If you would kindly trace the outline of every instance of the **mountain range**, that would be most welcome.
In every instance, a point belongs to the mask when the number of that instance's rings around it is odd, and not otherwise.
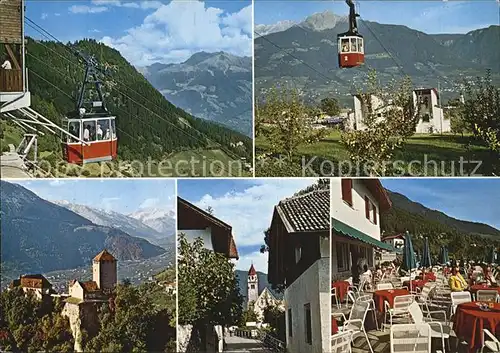
[[[105,225],[109,220],[109,216],[101,218],[97,224],[65,207],[50,202],[41,198],[31,191],[17,184],[1,181],[1,201],[0,214],[2,219],[1,230],[1,236],[2,276],[5,271],[13,271],[21,274],[30,272],[39,273],[57,270],[65,270],[89,265],[94,256],[104,249],[110,251],[119,261],[136,260],[142,260],[158,256],[167,252],[164,248],[152,244],[146,239],[133,236],[118,228]],[[122,228],[132,229],[129,223],[123,222],[121,217],[118,221]],[[136,227],[133,233],[138,234],[144,231],[145,227]],[[91,218],[96,219],[93,212]]]
[[[467,234],[483,236],[495,236],[500,241],[500,230],[486,224],[477,222],[473,222],[461,220],[451,217],[440,211],[431,209],[417,202],[412,201],[406,196],[396,192],[388,191],[389,196],[393,204],[393,208],[406,211],[412,214],[423,218],[429,221],[436,222],[464,234]]]
[[[316,101],[322,98],[333,95],[344,103],[352,104],[351,94],[365,87],[368,72],[373,69],[377,71],[378,78],[383,85],[409,75],[415,87],[440,87],[442,95],[446,98],[456,97],[463,80],[471,80],[484,75],[487,69],[491,69],[494,81],[500,83],[500,31],[500,26],[494,25],[464,34],[435,35],[429,34],[400,25],[392,25],[362,20],[358,21],[359,33],[364,36],[365,65],[350,69],[340,69],[338,65],[338,50],[337,35],[346,31],[348,26],[346,17],[336,15],[329,11],[311,15],[301,22],[286,21],[273,25],[256,25],[256,32],[263,35],[255,37],[255,79],[257,98],[272,86],[285,81],[290,82],[306,96]]]
[[[252,136],[252,59],[248,57],[240,57],[224,52],[209,53],[205,52],[197,52],[183,63],[175,64],[165,64],[157,63],[140,69],[146,79],[172,103],[193,115],[199,117],[222,124],[247,136]]]
[[[55,203],[68,209],[91,221],[93,223],[98,225],[110,227],[118,229],[132,236],[146,239],[153,244],[164,247],[169,246],[173,247],[175,243],[175,230],[176,224],[174,212],[152,208],[137,211],[129,215],[125,215],[117,212],[70,203],[66,201],[56,201]]]

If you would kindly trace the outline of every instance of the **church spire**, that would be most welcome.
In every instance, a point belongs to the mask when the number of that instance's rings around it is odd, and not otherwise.
[[[256,271],[253,265],[253,261],[249,270],[248,275],[251,276],[256,275]]]

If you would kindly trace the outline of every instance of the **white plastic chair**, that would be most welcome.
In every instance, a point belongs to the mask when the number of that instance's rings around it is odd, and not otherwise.
[[[445,339],[448,344],[449,351],[451,351],[449,339],[452,331],[447,319],[446,313],[444,310],[440,311],[436,311],[428,312],[429,316],[426,318],[420,308],[417,302],[413,302],[409,308],[409,312],[411,316],[414,323],[417,324],[428,323],[431,328],[431,338],[441,338],[442,342],[443,351],[446,352]],[[444,318],[444,322],[436,321],[429,314],[443,314]]]
[[[456,309],[459,304],[471,302],[472,301],[470,292],[452,292],[451,295],[451,299],[452,303],[451,308],[451,314],[454,315],[456,311]]]
[[[421,324],[400,324],[391,326],[390,337],[390,349],[391,353],[431,353],[431,329],[429,325],[425,323]]]
[[[387,290],[394,289],[394,287],[392,283],[390,282],[386,283],[381,283],[377,284],[377,290]]]
[[[389,323],[392,327],[393,323],[393,319],[397,317],[402,318],[409,318],[409,307],[414,301],[414,296],[410,294],[410,295],[395,296],[394,300],[394,304],[392,308],[390,306],[388,302],[384,300],[385,314],[386,319],[389,314]],[[384,322],[384,332],[385,330],[385,324]]]
[[[416,296],[416,301],[423,307],[425,307],[425,311],[429,313],[429,306],[432,302],[432,296],[435,291],[436,285],[436,284],[429,282],[424,285],[424,286],[421,291]]]
[[[344,323],[342,328],[338,328],[343,332],[348,331],[352,331],[353,335],[352,339],[355,340],[356,336],[363,335],[367,342],[371,353],[374,353],[370,342],[367,334],[365,330],[365,323],[366,317],[369,307],[369,303],[367,302],[356,300],[351,310],[349,318]]]
[[[497,302],[498,300],[498,292],[495,290],[478,290],[476,294],[476,301],[493,302]]]
[[[331,353],[351,353],[352,349],[351,345],[353,332],[351,331],[348,331],[344,332],[340,332],[336,334],[331,336]]]
[[[338,309],[340,308],[339,303],[337,296],[337,292],[335,287],[333,287],[332,290],[332,300],[333,298],[336,304],[337,308]]]
[[[499,352],[500,350],[500,342],[489,330],[485,329],[483,329],[482,334],[482,344],[481,353],[483,353],[485,347],[492,351],[493,352]],[[485,334],[490,339],[492,340],[485,340]]]
[[[368,311],[372,311],[374,320],[376,325],[377,331],[379,328],[377,316],[377,311],[375,303],[373,299],[373,296],[369,294],[366,294],[361,296],[356,300],[368,302],[369,304],[369,306]]]

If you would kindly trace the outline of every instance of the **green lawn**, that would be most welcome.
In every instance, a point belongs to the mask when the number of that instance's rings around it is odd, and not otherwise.
[[[488,159],[488,150],[478,144],[471,144],[469,152],[466,146],[471,137],[451,134],[440,135],[436,134],[417,134],[408,140],[405,146],[395,152],[393,161],[399,161],[394,165],[399,169],[392,175],[397,176],[403,175],[410,176],[446,176],[471,173],[477,164],[466,161],[483,161]],[[317,143],[300,146],[294,157],[294,162],[302,166],[310,161],[315,158],[311,168],[319,175],[327,176],[331,171],[328,166],[334,164],[333,175],[339,175],[338,168],[339,162],[343,163],[349,160],[348,152],[340,142],[341,134],[340,130],[332,129],[326,137]],[[269,152],[269,141],[260,136],[255,140],[257,153]],[[265,176],[266,171],[256,166],[256,176]],[[344,168],[342,175],[363,175],[363,173],[350,172]],[[463,173],[460,173],[460,161],[463,157]],[[485,169],[481,167],[474,174],[479,174]]]
[[[232,176],[237,177],[253,175],[244,169],[241,161],[235,160],[219,149],[212,149],[210,150],[194,150],[178,152],[168,156],[163,165],[163,173],[157,166],[152,168],[151,177],[165,175],[176,177],[190,177],[201,176],[224,177]]]

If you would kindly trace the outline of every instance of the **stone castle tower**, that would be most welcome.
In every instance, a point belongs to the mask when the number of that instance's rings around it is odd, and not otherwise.
[[[104,292],[111,291],[116,286],[117,282],[117,260],[106,250],[102,250],[93,260],[93,281],[98,285],[96,286]]]
[[[248,305],[247,310],[252,302],[256,302],[258,298],[258,278],[257,273],[253,265],[254,264],[252,264],[249,270],[248,275],[247,286],[248,284],[247,307]]]

